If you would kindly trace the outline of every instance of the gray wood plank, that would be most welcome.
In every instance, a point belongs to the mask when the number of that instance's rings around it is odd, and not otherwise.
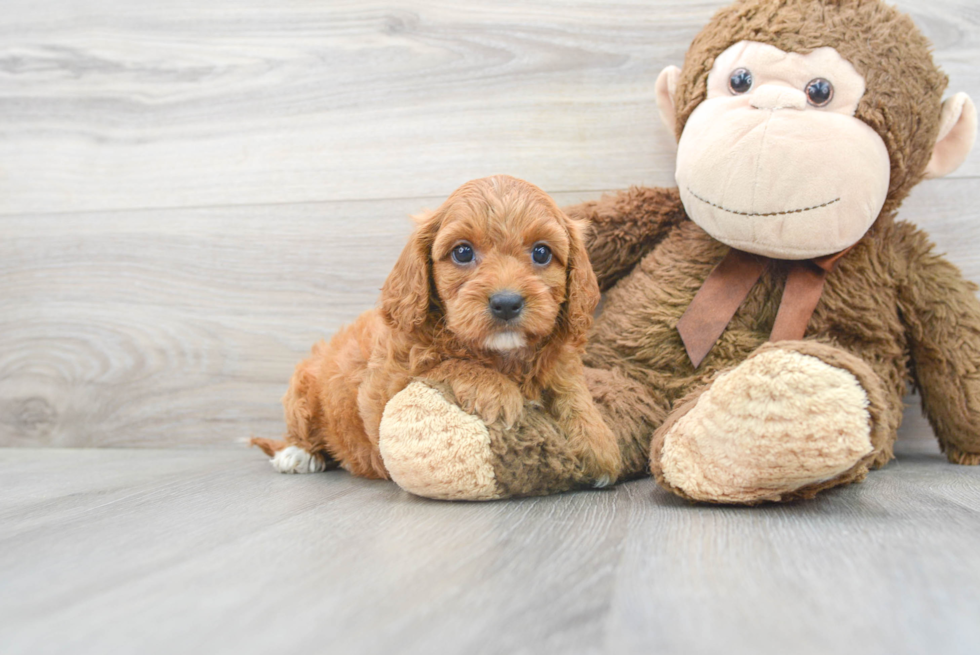
[[[380,201],[371,203],[216,209],[0,218],[5,239],[0,243],[0,444],[101,445],[210,442],[280,432],[278,402],[294,365],[320,339],[371,306],[411,227],[404,202]]]
[[[409,496],[390,483],[355,479],[342,472],[305,476],[278,476],[257,452],[0,449],[0,616],[0,643],[5,653],[205,652],[246,654],[264,652],[451,653],[828,653],[974,653],[980,633],[980,558],[980,468],[947,465],[932,443],[909,440],[900,443],[900,459],[861,484],[831,492],[811,502],[750,509],[690,506],[643,479],[609,491],[480,504],[431,502]]]
[[[656,116],[652,83],[663,66],[680,63],[691,39],[723,0],[621,0],[599,3],[575,0],[480,2],[375,2],[283,3],[264,0],[180,0],[165,3],[125,0],[58,0],[42,3],[17,0],[5,3],[0,26],[0,214],[330,201],[350,199],[442,196],[467,179],[509,171],[555,191],[599,190],[639,183],[662,185],[672,182],[673,141]],[[936,59],[950,74],[952,87],[980,98],[980,11],[973,0],[904,0],[896,4],[911,13],[936,46]],[[980,156],[975,152],[957,176],[980,176]]]
[[[293,366],[315,341],[370,306],[410,227],[404,215],[434,204],[465,179],[498,172],[518,174],[571,202],[631,184],[671,184],[674,144],[655,116],[651,83],[664,64],[679,63],[692,36],[721,1],[510,2],[276,3],[251,0],[147,2],[10,0],[0,19],[0,446],[220,446],[225,450],[0,450],[0,649],[5,653],[204,652],[490,652],[973,653],[979,640],[980,469],[946,465],[916,407],[907,409],[897,461],[862,484],[826,494],[813,502],[753,510],[688,506],[643,480],[608,491],[478,505],[433,503],[341,473],[280,477],[235,438],[280,433],[280,397]],[[922,184],[903,208],[972,279],[979,280],[980,153],[975,152],[953,179]],[[980,11],[971,0],[899,1],[937,45],[936,58],[951,76],[951,88],[980,98]]]
[[[313,343],[370,306],[409,228],[404,215],[438,203],[454,184],[470,176],[507,169],[540,183],[568,203],[632,183],[669,183],[673,145],[656,123],[649,82],[662,65],[681,57],[691,34],[718,3],[548,3],[529,7],[507,4],[302,5],[172,3],[165,8],[108,1],[44,5],[14,2],[0,18],[0,155],[0,445],[102,446],[227,445],[248,434],[275,435],[281,430],[278,400],[293,367]],[[919,222],[971,279],[980,280],[976,243],[979,181],[968,177],[925,183],[909,199],[902,214]],[[952,61],[951,76],[969,78],[974,49],[976,10],[956,2],[903,3],[939,45],[936,59]],[[366,121],[381,136],[352,148],[354,160],[318,157],[314,166],[338,188],[325,194],[294,192],[306,183],[284,183],[284,171],[306,176],[310,151],[282,145],[301,132],[305,144],[356,135]],[[277,157],[209,158],[228,144],[237,153],[262,151],[249,140],[278,145]],[[365,201],[247,205],[259,199],[282,201],[340,195],[373,198]],[[86,207],[183,205],[217,203],[223,207],[83,212]],[[382,159],[398,169],[397,175],[363,178]],[[412,149],[417,144],[465,144],[451,153]],[[663,158],[661,174],[650,174],[650,156]],[[527,130],[528,106],[540,120]],[[489,137],[480,125],[501,128]]]
[[[293,368],[314,343],[371,306],[412,225],[407,214],[438,205],[442,198],[288,205],[47,215],[0,216],[0,380],[0,446],[190,446],[219,443],[232,448],[242,436],[277,436],[282,430],[280,400]],[[980,253],[974,246],[980,239],[980,179],[929,181],[914,192],[902,214],[918,221],[971,279],[980,281]],[[599,194],[582,192],[555,196],[563,204]]]

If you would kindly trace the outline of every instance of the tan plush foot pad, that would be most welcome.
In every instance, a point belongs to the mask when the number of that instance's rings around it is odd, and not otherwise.
[[[393,480],[405,490],[423,497],[448,500],[489,500],[501,497],[495,478],[489,433],[482,421],[449,402],[439,391],[421,382],[414,382],[389,401],[385,408],[380,427],[380,450],[385,465]]]
[[[732,370],[719,376],[688,413],[677,419],[665,434],[660,463],[664,480],[694,500],[729,503],[746,503],[779,499],[780,495],[842,474],[872,451],[867,394],[852,373],[796,351],[774,349],[750,358]]]

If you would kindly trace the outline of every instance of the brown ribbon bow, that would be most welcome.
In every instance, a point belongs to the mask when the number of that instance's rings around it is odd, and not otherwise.
[[[677,327],[692,364],[697,368],[719,338],[760,277],[770,258],[732,249],[712,271],[679,321]],[[792,261],[775,321],[769,340],[774,341],[801,339],[820,298],[827,275],[850,248],[838,253],[810,260]]]

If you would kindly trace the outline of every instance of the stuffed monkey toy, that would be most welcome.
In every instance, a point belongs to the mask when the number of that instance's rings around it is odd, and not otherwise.
[[[742,504],[808,498],[825,489],[858,481],[891,459],[908,384],[919,390],[926,414],[949,461],[959,464],[980,464],[980,308],[973,285],[934,251],[925,233],[895,216],[902,201],[920,180],[945,175],[964,162],[976,135],[976,110],[965,93],[942,99],[948,78],[933,64],[929,45],[908,16],[877,0],[742,0],[719,11],[693,41],[682,68],[666,68],[655,87],[661,117],[678,138],[676,188],[634,188],[566,209],[572,217],[591,221],[588,250],[606,301],[591,333],[585,360],[590,391],[620,446],[622,480],[651,472],[664,488],[695,501]],[[587,479],[549,415],[530,403],[516,427],[468,423],[448,390],[420,379],[389,401],[381,428],[381,450],[391,478],[412,493],[439,498],[482,499],[555,492],[607,481]]]

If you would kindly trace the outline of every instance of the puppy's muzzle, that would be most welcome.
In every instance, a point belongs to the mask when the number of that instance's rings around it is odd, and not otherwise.
[[[489,300],[489,307],[494,317],[499,320],[504,321],[510,321],[518,317],[523,310],[525,304],[523,296],[517,293],[508,291],[494,293]]]

